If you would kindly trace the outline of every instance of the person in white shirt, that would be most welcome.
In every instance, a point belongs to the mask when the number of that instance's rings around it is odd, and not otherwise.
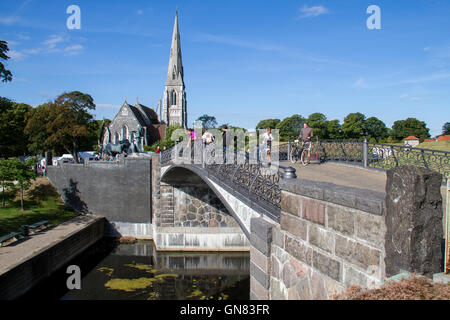
[[[269,163],[272,162],[271,155],[271,149],[273,138],[272,134],[271,133],[271,128],[267,128],[266,134],[265,132],[262,137],[263,139],[262,145],[265,149],[266,155],[266,159]]]

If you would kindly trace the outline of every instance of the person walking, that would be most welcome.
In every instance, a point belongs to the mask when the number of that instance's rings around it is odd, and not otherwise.
[[[272,134],[271,133],[271,128],[267,128],[266,133],[264,133],[262,137],[263,139],[262,143],[263,149],[266,153],[266,158],[267,162],[271,163],[272,162],[271,155],[271,149],[273,138]]]

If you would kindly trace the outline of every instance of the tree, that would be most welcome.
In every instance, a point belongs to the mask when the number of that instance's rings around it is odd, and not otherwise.
[[[16,159],[12,159],[8,160],[10,165],[12,180],[17,181],[20,188],[21,196],[21,210],[24,211],[24,202],[23,200],[24,190],[28,189],[31,185],[31,180],[35,180],[36,176],[36,172],[32,167],[36,165],[37,159],[35,158],[31,158],[23,163]]]
[[[449,135],[450,133],[450,122],[446,122],[443,126],[442,131],[442,135]]]
[[[371,117],[365,120],[365,125],[367,136],[370,139],[374,139],[379,142],[387,138],[389,134],[388,129],[383,121],[382,121],[375,117]]]
[[[0,98],[0,157],[6,157],[4,158],[23,155],[27,152],[28,139],[24,133],[24,129],[26,125],[26,116],[32,109],[32,107],[26,104],[13,102],[5,98]]]
[[[332,139],[341,139],[342,137],[342,130],[339,120],[331,120],[326,122],[327,128],[327,138]]]
[[[256,125],[256,129],[264,129],[268,128],[275,129],[278,123],[282,122],[281,121],[280,119],[264,119],[266,120],[262,120]]]
[[[217,122],[215,117],[214,116],[210,116],[206,114],[204,114],[197,119],[197,121],[201,121],[202,123],[203,128],[208,129],[214,128],[217,126]]]
[[[279,131],[280,140],[283,141],[287,141],[288,139],[293,140],[297,139],[298,136],[305,120],[301,115],[296,114],[290,117],[288,117],[284,119],[279,123],[278,123],[276,127]]]
[[[12,81],[12,75],[11,71],[6,69],[2,62],[0,62],[0,78],[2,82]],[[0,40],[0,60],[8,60],[10,57],[5,54],[9,51],[9,49],[6,41]]]
[[[92,148],[92,145],[97,144],[97,138],[96,133],[97,129],[97,125],[89,111],[95,109],[95,105],[91,96],[87,94],[77,91],[68,93],[64,93],[59,96],[53,101],[39,107],[30,115],[26,128],[26,132],[32,142],[30,148],[37,150],[48,150],[59,151],[64,150],[72,154],[75,161],[78,162],[78,152],[82,147]]]
[[[0,185],[2,188],[2,206],[5,206],[5,190],[13,185],[12,183],[14,180],[11,164],[11,160],[0,160]]]
[[[365,115],[361,113],[357,112],[359,113],[351,113],[346,116],[344,120],[344,122],[342,126],[342,131],[345,138],[352,138],[357,139],[361,138],[366,135],[365,120]]]
[[[328,134],[327,133],[327,119],[325,115],[321,113],[313,113],[308,117],[307,122],[309,127],[313,129],[314,136],[320,138],[318,139],[323,139],[327,138]]]
[[[430,137],[429,130],[426,126],[426,123],[415,118],[408,118],[405,120],[401,120],[395,121],[392,127],[391,135],[394,140],[401,140],[409,136],[415,136],[422,141],[425,139]]]

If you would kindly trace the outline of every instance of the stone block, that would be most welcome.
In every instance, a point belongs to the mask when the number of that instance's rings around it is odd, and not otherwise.
[[[250,233],[250,241],[251,245],[257,249],[263,254],[268,257],[270,254],[271,245],[270,241],[264,240],[252,233],[251,235]]]
[[[295,287],[293,288],[288,289],[288,300],[299,300],[298,292],[297,291]]]
[[[250,227],[251,233],[255,235],[264,240],[266,240],[271,243],[272,237],[272,231],[273,225],[262,218],[252,218],[250,222]]]
[[[297,277],[301,278],[306,277],[309,271],[309,267],[305,264],[298,260],[292,257],[290,257],[289,261],[293,268],[297,276]]]
[[[297,281],[297,277],[296,272],[292,265],[289,263],[285,263],[283,267],[282,274],[282,279],[285,286],[288,289],[294,286],[296,286],[295,285]]]
[[[270,258],[264,255],[258,250],[253,247],[250,247],[250,260],[262,270],[267,273],[269,273],[270,269]]]
[[[284,230],[302,239],[303,240],[307,240],[307,222],[303,221],[296,217],[290,215],[283,212],[281,212],[280,221],[281,230]]]
[[[272,249],[272,255],[276,257],[281,263],[283,263],[289,259],[290,257],[288,253],[283,249],[279,247],[275,246],[273,246]]]
[[[259,300],[268,300],[269,298],[269,290],[265,289],[253,276],[250,276],[250,289],[254,294],[256,299]]]
[[[386,275],[391,276],[403,271],[422,273],[429,277],[441,271],[441,263],[442,257],[441,244],[443,236],[442,223],[442,198],[440,190],[442,181],[442,175],[436,172],[422,168],[410,166],[404,166],[387,171],[386,200],[386,211],[385,220],[386,226],[385,243],[386,257],[385,255]]]
[[[334,186],[332,188],[328,188],[324,190],[324,201],[330,202],[336,204],[351,208],[355,208],[356,204],[356,196],[354,192],[353,194],[353,189],[343,186],[332,185]]]
[[[284,235],[279,227],[274,227],[272,230],[272,244],[277,246],[281,248],[284,248]]]
[[[361,212],[355,212],[356,220],[356,236],[369,242],[380,249],[384,248],[384,243],[385,225],[384,218],[380,216],[372,214]]]
[[[341,281],[341,262],[338,261],[319,252],[315,250],[313,252],[313,267],[318,270],[322,273],[337,281]]]
[[[354,211],[346,209],[342,207],[332,206],[334,205],[328,205],[327,207],[328,227],[339,232],[350,236],[354,234]]]
[[[279,184],[282,191],[286,191],[311,198],[323,200],[324,196],[324,190],[328,184],[321,182],[314,181],[302,179],[281,179]]]
[[[320,273],[313,271],[310,280],[310,285],[312,296],[312,300],[326,300],[328,297],[327,291],[325,287],[324,278]]]
[[[168,245],[171,246],[183,246],[184,244],[184,235],[182,234],[169,234],[168,237]]]
[[[344,267],[344,285],[348,287],[352,285],[358,285],[362,287],[362,288],[366,288],[368,283],[367,276],[353,268],[353,267],[346,265]]]
[[[262,270],[251,261],[250,264],[250,275],[266,289],[269,289],[270,281],[270,274],[267,273]]]
[[[311,224],[309,227],[308,239],[309,243],[321,249],[330,253],[332,253],[334,248],[334,238],[333,233],[326,230],[318,227],[315,225]]]
[[[301,217],[301,205],[300,196],[290,193],[286,192],[282,192],[281,195],[281,210],[296,216]]]
[[[281,281],[277,280],[278,279],[271,278],[270,285],[270,299],[273,300],[285,300],[286,298],[283,292]]]
[[[272,254],[271,259],[271,272],[270,270],[272,277],[278,278],[277,279],[281,278],[280,269],[280,264],[278,260]]]
[[[311,299],[311,295],[309,279],[308,277],[304,277],[298,281],[295,287],[298,297],[299,300],[309,300]]]
[[[374,249],[355,241],[341,236],[336,234],[335,237],[335,254],[348,262],[356,265],[364,270],[367,270],[367,272],[372,272],[369,270],[377,270],[380,266],[380,261],[381,251]]]
[[[316,223],[323,225],[325,224],[325,205],[317,201],[310,199],[303,198],[302,201],[302,216],[303,218]]]
[[[285,250],[294,257],[299,260],[309,265],[312,265],[312,249],[299,241],[287,235],[285,237]]]

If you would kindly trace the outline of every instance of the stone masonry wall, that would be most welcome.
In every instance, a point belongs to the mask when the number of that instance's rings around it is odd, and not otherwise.
[[[440,194],[439,190],[441,177],[428,170],[417,170],[413,168],[397,168],[388,173],[388,194],[398,193],[405,202],[401,206],[395,205],[398,201],[379,192],[339,186],[333,184],[303,180],[283,180],[280,184],[282,191],[280,224],[261,218],[253,218],[251,222],[251,260],[250,267],[251,299],[330,299],[334,295],[354,284],[367,288],[374,288],[380,286],[388,275],[386,270],[421,272],[430,277],[429,269],[437,272],[441,258],[438,251],[441,234]],[[407,254],[401,261],[390,248],[391,239],[401,240],[402,247]],[[389,221],[401,221],[407,221],[408,228],[399,228],[385,223]],[[422,252],[419,248],[426,248],[426,252]]]

